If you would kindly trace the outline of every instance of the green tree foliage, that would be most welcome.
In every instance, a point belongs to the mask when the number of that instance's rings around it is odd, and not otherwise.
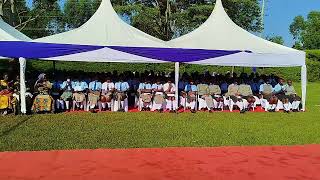
[[[57,0],[33,0],[31,8],[26,7],[26,0],[11,0],[14,1],[14,11],[8,7],[8,3],[3,5],[3,19],[8,23],[23,33],[32,38],[37,38],[60,32],[61,26],[63,26],[61,15],[61,10],[58,4]]]
[[[275,43],[282,45],[284,44],[284,41],[282,36],[270,36],[266,38],[268,39],[266,40],[268,40]]]
[[[320,11],[313,11],[308,14],[308,15],[307,19],[305,19],[301,16],[297,16],[294,20],[292,24],[290,26],[290,31],[296,41],[296,45],[298,48],[300,44],[301,45],[303,49],[320,49]]]

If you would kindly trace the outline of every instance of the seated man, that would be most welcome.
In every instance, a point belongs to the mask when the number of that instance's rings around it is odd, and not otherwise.
[[[164,112],[163,111],[165,108],[165,101],[163,85],[162,86],[161,82],[159,78],[152,86],[152,90],[153,94],[154,94],[153,99],[152,111],[154,111],[156,110],[160,112]]]
[[[53,99],[54,99],[55,103],[55,112],[62,111],[64,110],[64,105],[63,100],[62,102],[60,98],[61,92],[61,87],[63,83],[57,76],[52,84],[51,94]]]
[[[110,111],[113,110],[113,104],[112,102],[115,89],[115,86],[113,82],[112,82],[110,77],[107,77],[105,81],[102,85],[101,100],[101,105],[103,110],[109,109]]]
[[[237,98],[239,87],[238,83],[236,79],[234,79],[233,83],[228,86],[228,90],[226,94],[225,95],[225,100],[224,104],[228,106],[231,113],[233,110],[233,108],[235,104],[236,102],[237,104],[238,98]]]
[[[265,111],[274,112],[275,112],[276,107],[278,103],[278,99],[273,93],[273,88],[269,81],[263,81],[259,88],[261,105],[265,110]]]
[[[152,86],[149,80],[145,79],[144,83],[140,83],[139,86],[138,90],[139,96],[139,109],[142,111],[149,111],[151,110],[152,98]]]
[[[89,83],[89,87],[87,108],[88,111],[94,112],[94,110],[97,106],[99,109],[99,111],[101,111],[100,96],[101,89],[102,87],[102,83],[98,81],[98,77],[97,76]]]
[[[11,105],[12,93],[12,87],[10,87],[10,84],[8,80],[9,79],[7,74],[4,74],[3,79],[4,80],[0,80],[0,114],[6,115],[9,112],[7,111],[12,109]]]
[[[277,97],[278,100],[276,108],[276,111],[279,111],[279,109],[283,109],[283,101],[285,101],[284,85],[285,80],[281,78],[277,81],[279,82],[274,86],[273,91],[273,95]]]
[[[219,111],[223,110],[223,104],[224,100],[222,96],[221,95],[221,89],[220,87],[216,82],[215,80],[214,82],[210,82],[209,87],[209,93],[213,98],[214,110],[219,110]]]
[[[298,112],[300,107],[301,99],[297,94],[295,90],[291,80],[288,80],[286,85],[284,85],[283,89],[285,93],[285,99],[283,103],[284,107],[284,111],[288,113],[289,113],[292,108],[293,113],[294,112]]]
[[[192,113],[195,113],[196,111],[196,102],[197,90],[197,86],[195,85],[193,80],[190,80],[190,81],[185,87],[184,91],[182,91],[181,104],[184,108],[190,108]]]
[[[61,107],[64,111],[65,108],[67,111],[70,111],[70,104],[72,101],[73,96],[72,92],[74,91],[73,89],[73,85],[71,80],[69,77],[67,80],[62,83],[61,88],[62,92],[63,92],[58,101],[59,106],[57,107]]]
[[[88,87],[88,85],[85,81],[81,80],[75,80],[73,84],[73,110],[74,112],[76,108],[77,110],[81,109],[86,110],[86,95]]]
[[[169,109],[170,112],[176,112],[177,108],[177,102],[175,98],[175,95],[176,87],[174,83],[173,84],[170,78],[168,78],[167,83],[166,82],[163,86],[163,89],[166,95],[167,101],[166,99],[167,104],[166,109]]]
[[[240,109],[240,113],[244,113],[245,112],[249,109],[254,106],[255,99],[253,95],[253,93],[250,85],[246,84],[244,80],[243,80],[241,84],[239,86],[238,93],[238,97],[237,95],[238,100],[237,100],[236,104],[239,108]]]
[[[32,110],[34,113],[45,112],[54,112],[54,102],[53,98],[49,95],[52,88],[52,84],[48,81],[45,74],[40,74],[34,86],[34,89],[38,95],[35,98],[33,103]]]
[[[115,83],[115,96],[114,111],[128,112],[128,101],[127,92],[129,89],[130,88],[128,83],[123,80],[124,78],[120,76],[119,81]]]
[[[199,109],[202,110],[206,108],[211,112],[213,111],[213,100],[211,94],[210,96],[209,88],[208,84],[202,83],[200,84],[198,84],[197,87],[199,97],[198,102],[199,100]]]

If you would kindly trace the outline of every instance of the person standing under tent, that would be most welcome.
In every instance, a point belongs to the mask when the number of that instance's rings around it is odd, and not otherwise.
[[[37,95],[34,100],[32,108],[32,110],[34,113],[47,112],[54,112],[54,101],[52,97],[50,96],[50,92],[52,88],[52,83],[50,83],[47,79],[45,74],[43,73],[38,76],[38,80],[36,82],[34,86],[34,90],[35,90]]]
[[[128,91],[130,87],[128,83],[124,81],[124,80],[123,76],[119,76],[119,81],[115,83],[115,96],[114,111],[128,112],[128,100],[127,91]]]
[[[102,110],[107,110],[111,111],[113,107],[113,97],[115,89],[115,84],[112,82],[110,77],[107,77],[105,81],[102,85],[101,100],[101,106]]]
[[[233,83],[228,86],[228,91],[225,95],[224,100],[224,104],[228,106],[231,113],[233,110],[233,108],[235,104],[236,104],[238,100],[237,95],[238,97],[238,92],[239,88],[238,81],[234,77]]]
[[[74,87],[73,83],[70,78],[69,76],[62,84],[61,87],[62,92],[63,92],[58,101],[59,105],[59,107],[68,111],[70,111],[70,105],[72,101],[73,95],[73,87]]]
[[[144,83],[140,83],[139,86],[138,90],[139,96],[139,109],[142,111],[150,111],[152,106],[152,86],[149,80],[147,79],[145,79]]]
[[[94,110],[97,106],[99,109],[99,111],[101,111],[100,96],[101,92],[102,84],[98,79],[97,75],[96,77],[93,78],[93,79],[89,84],[88,100],[87,105],[87,110],[93,112],[94,112]]]
[[[165,82],[164,86],[163,84],[163,89],[165,93],[166,97],[166,104],[167,102],[166,109],[167,109],[171,112],[176,112],[178,107],[177,106],[177,100],[175,98],[175,91],[177,90],[175,85],[169,77],[166,84]]]
[[[12,109],[11,105],[12,93],[12,88],[9,81],[8,82],[9,78],[8,74],[4,74],[3,78],[4,79],[0,80],[0,114],[6,115],[7,113],[8,115],[8,110]]]
[[[222,111],[223,109],[223,104],[224,100],[221,94],[221,90],[220,86],[216,83],[216,81],[215,79],[212,83],[212,80],[209,84],[209,93],[212,97],[213,98],[214,110]]]
[[[73,111],[82,109],[85,110],[86,110],[86,93],[88,88],[88,84],[80,78],[79,80],[76,79],[73,84],[73,91],[74,89],[73,96]]]
[[[192,113],[195,113],[196,111],[196,105],[197,87],[192,79],[191,78],[188,84],[186,84],[186,85],[183,92],[182,93],[181,102],[180,102],[182,106],[186,108],[190,108]]]
[[[152,111],[158,110],[157,111],[162,113],[165,108],[165,101],[164,92],[163,83],[162,85],[160,79],[158,79],[155,81],[157,82],[152,85],[153,96]]]
[[[213,111],[213,107],[214,107],[212,96],[210,95],[209,86],[209,85],[205,83],[201,83],[197,85],[198,94],[199,110],[202,110],[206,108],[211,112]]]
[[[287,99],[284,101],[289,103],[284,103],[284,111],[288,113],[291,108],[293,112],[299,112],[299,108],[301,103],[301,99],[297,94],[295,90],[291,80],[288,80],[286,85],[284,85],[283,89],[285,93],[285,98]]]

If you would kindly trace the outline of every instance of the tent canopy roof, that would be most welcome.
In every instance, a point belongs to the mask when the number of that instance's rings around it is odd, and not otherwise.
[[[66,44],[96,45],[105,46],[117,46],[148,47],[165,47],[165,43],[161,40],[147,34],[129,25],[120,18],[113,8],[110,0],[102,0],[101,4],[95,14],[84,24],[80,27],[70,31],[46,37],[35,40],[35,42],[57,43]]]
[[[18,40],[25,41],[31,41],[31,39],[8,24],[6,23],[1,19],[0,20],[0,41],[20,41]]]
[[[224,9],[221,0],[216,0],[216,4],[214,10],[206,21],[199,27],[193,31],[187,34],[172,40],[168,42],[168,45],[175,47],[188,48],[212,49],[229,50],[248,50],[257,53],[302,53],[300,51],[277,44],[266,40],[256,36],[248,32],[234,23],[227,14]]]

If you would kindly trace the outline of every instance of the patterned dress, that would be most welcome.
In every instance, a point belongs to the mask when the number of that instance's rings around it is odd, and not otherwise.
[[[52,87],[52,84],[48,81],[43,81],[45,82],[38,83],[36,86],[39,93],[35,98],[33,104],[32,108],[33,112],[37,113],[40,112],[49,112],[53,110],[53,98],[49,95],[49,91]]]

